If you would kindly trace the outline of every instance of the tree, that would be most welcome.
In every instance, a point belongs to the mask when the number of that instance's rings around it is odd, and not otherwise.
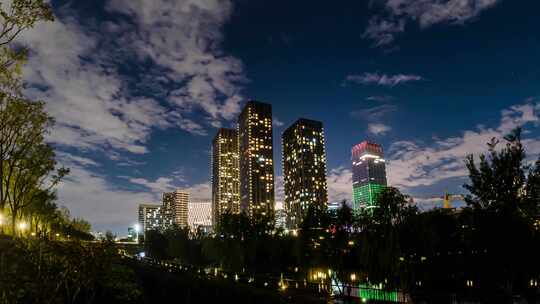
[[[350,232],[350,230],[354,222],[354,218],[352,210],[347,204],[347,203],[344,199],[341,204],[341,206],[336,212],[336,223],[337,229],[340,229],[346,232]]]
[[[516,129],[510,134],[504,137],[505,145],[499,149],[500,141],[494,138],[488,144],[488,155],[481,155],[478,167],[472,155],[468,156],[466,164],[469,171],[470,183],[463,186],[471,193],[465,197],[467,203],[472,209],[471,222],[474,227],[475,246],[480,250],[488,252],[487,258],[480,260],[483,278],[486,285],[491,284],[495,290],[501,290],[508,298],[512,295],[515,284],[521,276],[525,277],[534,267],[538,253],[538,246],[534,246],[535,231],[532,224],[536,215],[540,190],[538,161],[532,169],[525,163],[526,157],[521,141],[521,129]],[[493,270],[493,265],[497,265],[497,270]]]
[[[20,87],[20,78],[21,68],[26,59],[28,53],[26,49],[19,46],[16,48],[12,47],[12,43],[20,33],[31,28],[37,23],[41,21],[53,21],[54,19],[50,5],[43,0],[12,0],[0,2],[0,92],[1,90],[0,99],[8,92],[17,92]]]
[[[151,257],[157,259],[164,259],[162,260],[168,259],[168,255],[167,251],[168,247],[168,241],[166,237],[158,230],[149,230],[145,232],[145,240],[144,245],[146,254]]]
[[[525,207],[524,207],[530,218],[534,219],[540,215],[540,157],[534,165],[530,170],[528,174],[527,181],[525,188]]]
[[[25,209],[22,215],[23,216],[30,219],[30,225],[37,234],[45,233],[48,229],[47,225],[50,226],[58,219],[57,214],[57,210],[58,208],[54,201],[56,200],[56,193],[52,191],[42,191],[36,194],[34,198],[30,203]]]
[[[417,213],[418,211],[417,207],[410,204],[408,196],[402,194],[397,188],[391,187],[387,187],[382,191],[377,200],[377,207],[373,209],[372,218],[376,225],[389,226],[397,226],[401,224],[409,217]]]
[[[90,233],[91,231],[91,225],[89,222],[82,218],[77,217],[72,219],[70,224],[72,228],[76,230],[81,232]]]
[[[55,168],[54,153],[52,148],[45,143],[44,137],[53,123],[52,118],[46,114],[43,102],[35,102],[27,99],[20,93],[21,83],[21,67],[26,58],[27,50],[19,46],[14,47],[12,43],[21,32],[31,28],[40,21],[53,21],[53,15],[49,4],[42,0],[13,0],[0,3],[0,211],[8,205],[10,209],[12,221],[11,226],[15,234],[15,221],[25,207],[29,206],[43,190],[50,190],[68,171],[64,169],[59,169],[56,174],[51,174]]]
[[[376,283],[385,281],[391,287],[403,282],[400,281],[398,276],[400,271],[400,258],[402,251],[400,244],[400,232],[407,221],[415,216],[418,212],[417,208],[409,203],[409,198],[401,193],[397,188],[387,187],[379,194],[376,203],[376,207],[370,211],[366,211],[360,214],[360,221],[362,230],[361,237],[361,243],[359,253],[362,268],[366,270],[369,275],[369,280]]]
[[[524,195],[524,189],[532,196],[538,195],[540,186],[536,181],[537,176],[534,170],[530,172],[531,181],[527,183],[526,172],[529,168],[524,164],[525,158],[525,152],[521,142],[521,129],[517,128],[508,135],[504,137],[506,144],[502,149],[498,150],[499,140],[493,138],[488,144],[488,155],[480,155],[480,161],[478,167],[472,154],[467,157],[466,164],[469,171],[470,184],[465,184],[464,187],[471,193],[465,197],[466,203],[475,209],[509,215],[512,214],[526,214],[526,203],[527,195]]]

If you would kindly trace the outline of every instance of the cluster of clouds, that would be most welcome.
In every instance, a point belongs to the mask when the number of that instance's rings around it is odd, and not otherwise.
[[[394,104],[386,102],[386,97],[381,97],[385,100],[379,102],[383,103],[376,106],[350,112],[351,117],[361,121],[368,121],[367,130],[368,134],[376,136],[381,136],[386,134],[392,130],[391,126],[387,124],[382,122],[389,115],[397,111],[398,107]]]
[[[445,179],[468,176],[464,161],[467,155],[479,155],[486,152],[486,144],[493,138],[501,139],[517,127],[524,127],[525,133],[530,132],[526,127],[538,127],[540,120],[540,103],[529,99],[526,103],[515,105],[501,111],[501,118],[498,126],[490,128],[480,125],[475,129],[462,132],[461,136],[438,139],[429,144],[425,144],[415,141],[400,141],[392,144],[387,157],[389,161],[388,170],[389,181],[392,185],[408,189],[415,187],[433,185]],[[522,140],[527,152],[533,158],[540,156],[540,138],[528,137]]]
[[[384,116],[397,110],[397,106],[391,103],[394,99],[394,97],[389,95],[384,95],[380,96],[370,96],[365,99],[368,101],[373,101],[381,104],[379,105],[364,109],[351,112],[351,116],[364,121],[368,121],[367,128],[367,133],[374,136],[381,136],[385,135],[392,130],[392,127],[387,124],[381,122]],[[427,79],[419,75],[411,74],[384,74],[377,72],[372,73],[366,72],[367,73],[356,75],[358,74],[346,75],[344,83],[351,83],[365,85],[374,85],[392,88],[405,83],[423,81]]]
[[[404,32],[408,23],[416,24],[422,29],[426,29],[434,25],[443,24],[464,24],[478,16],[482,12],[493,7],[503,0],[380,0],[378,1],[373,1],[371,5],[381,6],[382,12],[374,16],[369,20],[368,25],[362,36],[374,41],[374,46],[381,47],[392,44],[395,40],[397,35]]]
[[[110,0],[104,8],[105,12],[118,16],[105,22],[88,21],[80,17],[66,5],[56,9],[56,22],[43,23],[20,35],[17,42],[28,47],[31,51],[28,64],[24,67],[24,77],[27,84],[26,94],[31,98],[45,100],[47,110],[57,121],[47,140],[59,147],[58,160],[72,170],[70,176],[58,189],[60,203],[69,207],[75,215],[84,215],[98,228],[132,221],[138,203],[157,201],[161,192],[173,190],[186,181],[173,177],[159,177],[155,181],[136,177],[124,177],[129,183],[144,189],[139,191],[116,187],[107,174],[97,173],[107,171],[94,161],[77,152],[99,153],[118,161],[118,165],[135,166],[142,164],[130,160],[128,155],[149,153],[148,142],[152,132],[169,128],[181,129],[194,135],[207,135],[208,129],[227,124],[239,112],[243,84],[247,81],[241,61],[224,53],[221,48],[223,26],[228,20],[232,11],[232,2],[227,0],[184,0],[174,1]],[[210,197],[210,186],[205,183],[187,186],[198,197]]]
[[[75,216],[82,216],[91,222],[94,229],[100,230],[113,228],[120,229],[115,232],[125,233],[125,226],[135,224],[138,204],[143,203],[155,203],[160,202],[162,193],[172,191],[179,188],[179,184],[183,182],[182,177],[174,173],[169,177],[160,177],[154,180],[149,180],[142,178],[121,177],[133,184],[141,186],[145,190],[134,190],[130,188],[121,187],[111,182],[106,174],[97,173],[103,166],[91,159],[67,153],[61,152],[57,155],[61,165],[70,168],[70,175],[58,186],[59,200],[60,204],[67,206]],[[211,188],[209,183],[201,183],[182,188],[189,192],[194,199],[208,199],[211,195]]]
[[[392,128],[392,127],[388,125],[381,123],[369,123],[368,126],[368,131],[369,133],[377,136],[380,135],[384,135],[393,129]]]
[[[365,73],[361,75],[348,75],[346,78],[346,82],[355,83],[365,85],[373,84],[381,86],[394,87],[400,84],[405,84],[403,83],[425,80],[422,76],[411,74],[401,74],[391,75],[376,73]]]
[[[207,127],[217,127],[230,120],[239,112],[242,86],[246,80],[240,60],[223,54],[220,45],[223,38],[221,28],[230,16],[232,5],[229,1],[210,0],[206,1],[159,1],[111,0],[104,9],[110,14],[120,14],[124,17],[96,25],[83,24],[67,7],[57,10],[59,17],[55,22],[42,24],[22,34],[18,42],[30,47],[31,55],[24,72],[28,87],[27,93],[33,98],[47,100],[47,109],[58,123],[48,139],[60,145],[91,150],[115,149],[139,154],[148,152],[146,143],[154,129],[179,128],[196,135],[207,135]],[[132,73],[121,71],[126,67],[136,67],[143,70]]]

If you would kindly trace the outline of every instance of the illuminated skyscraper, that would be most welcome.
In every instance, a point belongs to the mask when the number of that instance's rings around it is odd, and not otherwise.
[[[237,130],[227,129],[220,129],[214,138],[212,146],[212,210],[213,214],[212,219],[212,226],[216,227],[222,214],[229,212],[235,214],[240,212],[240,203],[239,186],[240,188],[239,165],[238,134]]]
[[[163,224],[164,228],[174,225],[184,228],[188,226],[188,215],[189,193],[184,191],[177,190],[169,193],[164,193],[163,196],[164,226]]]
[[[269,215],[273,216],[274,208],[274,177],[273,154],[272,117],[272,110],[271,105],[254,101],[249,101],[244,108],[241,113],[238,120],[238,129],[240,161],[240,205],[241,211],[252,217],[256,215]]]
[[[299,119],[282,134],[282,150],[285,199],[284,207],[287,214],[287,224],[288,228],[294,229],[298,227],[302,220],[309,206],[315,204],[323,208],[327,207],[328,198],[327,195],[325,142],[323,126],[321,122],[305,119]]]
[[[382,147],[375,143],[365,141],[352,148],[353,197],[353,209],[357,211],[365,208],[370,209],[376,207],[376,201],[378,196],[387,185],[386,173],[384,156]]]
[[[208,229],[212,224],[212,202],[204,200],[202,201],[196,200],[198,201],[191,201],[188,206],[188,224],[191,231],[195,232],[199,228],[204,229]]]
[[[287,227],[287,218],[285,210],[281,209],[276,209],[275,212],[275,228],[281,228],[286,229]]]
[[[139,210],[138,214],[140,227],[141,227],[143,232],[153,229],[161,229],[163,224],[162,206],[158,205],[148,204],[139,204]]]

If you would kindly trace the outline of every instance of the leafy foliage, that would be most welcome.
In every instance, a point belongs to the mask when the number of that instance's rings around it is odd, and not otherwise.
[[[0,303],[71,303],[132,302],[138,299],[141,293],[135,277],[133,271],[123,266],[112,243],[105,242],[97,243],[63,242],[52,242],[40,240],[13,240],[5,239],[0,242]]]
[[[51,222],[55,212],[55,205],[50,202],[54,195],[53,188],[70,170],[63,168],[57,168],[53,148],[45,142],[45,137],[55,121],[45,112],[45,104],[40,101],[33,101],[24,97],[21,92],[20,69],[26,58],[27,50],[13,43],[20,33],[32,27],[41,21],[52,21],[54,18],[49,4],[42,0],[12,0],[0,2],[0,212],[8,207],[11,218],[11,234],[16,234],[16,221],[25,219],[31,221],[36,233],[47,229],[39,229],[46,222]]]
[[[22,65],[26,62],[28,51],[19,45],[13,47],[13,42],[20,33],[33,27],[41,21],[53,21],[54,19],[50,5],[43,0],[12,0],[0,2],[0,99],[5,97],[8,94],[18,93],[21,85],[20,77]]]

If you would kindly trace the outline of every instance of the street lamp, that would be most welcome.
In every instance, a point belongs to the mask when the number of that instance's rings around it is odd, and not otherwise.
[[[23,221],[24,222],[19,222],[17,226],[19,230],[23,231],[26,230],[28,226],[27,223]]]

